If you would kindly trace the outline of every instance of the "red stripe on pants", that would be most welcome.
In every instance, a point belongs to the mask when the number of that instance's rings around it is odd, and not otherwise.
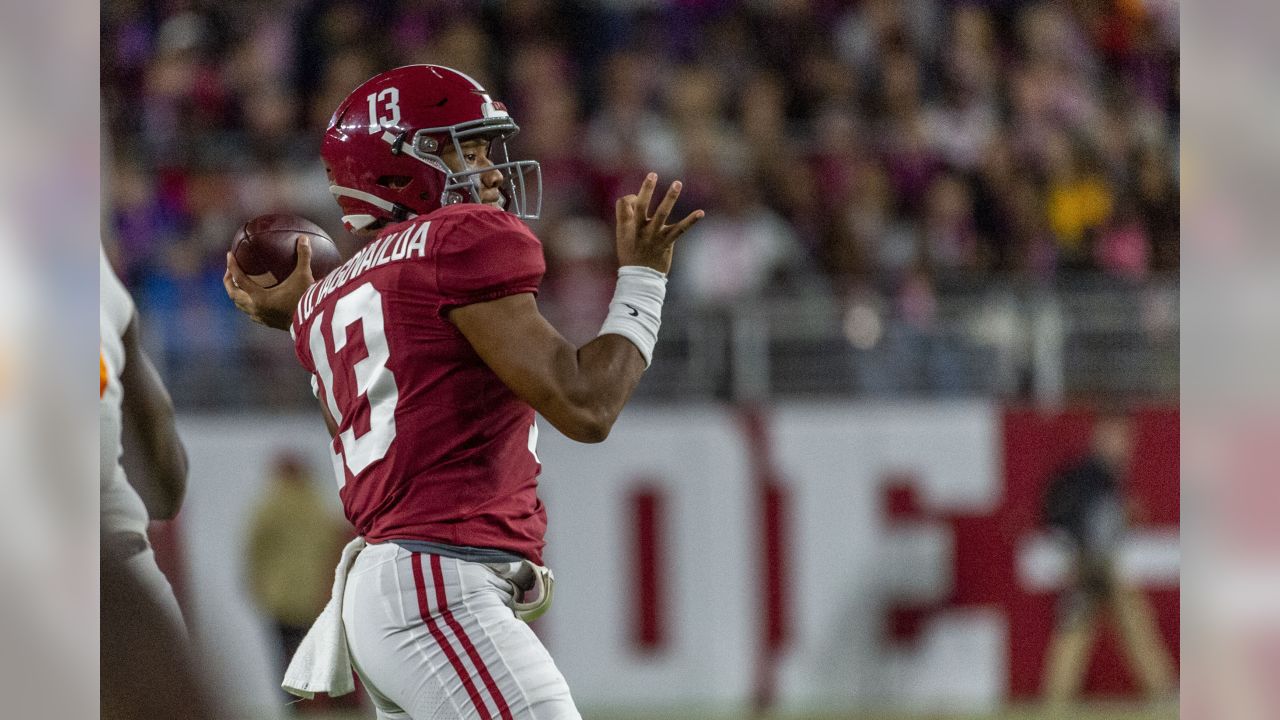
[[[477,650],[449,608],[444,587],[441,560],[439,556],[431,555],[431,562],[435,583],[437,603],[446,622],[459,640],[480,675],[496,705],[502,720],[514,720],[507,703]]]
[[[421,560],[421,553],[412,553],[412,566],[420,614],[436,642],[440,645],[449,661],[459,676],[473,704],[483,720],[492,720],[492,717],[465,667],[442,630],[431,615],[427,602],[426,587]],[[442,592],[438,583],[438,558],[432,555],[433,567],[437,575],[438,598]],[[440,601],[441,609],[446,606]]]

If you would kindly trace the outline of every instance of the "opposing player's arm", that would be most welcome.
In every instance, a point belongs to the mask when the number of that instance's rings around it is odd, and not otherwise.
[[[524,293],[456,308],[448,316],[480,356],[502,381],[567,437],[582,442],[599,442],[605,439],[622,408],[637,384],[645,368],[645,361],[635,346],[621,335],[602,335],[578,349],[565,339],[539,312],[532,294]]]
[[[608,331],[578,349],[562,337],[539,312],[532,294],[522,293],[495,300],[459,306],[447,315],[489,367],[516,393],[569,438],[583,442],[604,441],[647,366],[646,356],[630,338]],[[704,215],[697,210],[678,223],[665,224],[682,187],[674,182],[652,216],[647,215],[657,178],[650,173],[638,193],[617,200],[617,248],[620,265],[645,267],[665,274],[670,268],[674,241]],[[652,334],[647,349],[652,351]],[[658,298],[655,313],[661,310]]]
[[[172,401],[155,368],[140,341],[136,314],[130,321],[122,338],[125,351],[125,362],[121,377],[123,392],[123,416],[125,424],[131,428],[146,471],[146,480],[129,476],[152,518],[161,520],[174,518],[180,508],[185,494],[188,468],[186,451],[176,431]]]

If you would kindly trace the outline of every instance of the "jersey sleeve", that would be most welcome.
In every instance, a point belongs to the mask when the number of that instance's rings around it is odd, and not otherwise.
[[[290,334],[294,344],[295,355],[304,369],[311,374],[312,380],[313,394],[315,391],[315,370],[313,362],[310,356],[309,337],[309,322],[300,326],[296,321],[290,327]]]
[[[105,254],[105,249],[100,246],[100,319],[105,320],[117,337],[122,337],[136,311],[132,298],[112,268]]]
[[[450,216],[440,227],[436,239],[436,262],[437,284],[442,297],[440,312],[444,313],[454,307],[493,300],[519,293],[536,292],[545,271],[545,262],[540,242],[520,219],[510,213],[486,206],[475,206],[474,210]]]

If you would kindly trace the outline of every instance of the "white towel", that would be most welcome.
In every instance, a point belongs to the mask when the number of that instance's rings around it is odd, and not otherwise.
[[[303,698],[312,699],[317,692],[339,697],[355,689],[342,616],[342,605],[348,573],[356,557],[366,545],[363,537],[357,537],[344,547],[335,575],[331,598],[310,629],[291,660],[282,683],[283,690]]]

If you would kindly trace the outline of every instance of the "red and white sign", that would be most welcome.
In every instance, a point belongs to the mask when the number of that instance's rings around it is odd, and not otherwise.
[[[1038,695],[1065,557],[1038,530],[1040,501],[1048,476],[1087,446],[1092,419],[1086,412],[1044,415],[983,402],[922,403],[790,403],[748,410],[718,405],[632,407],[625,411],[607,443],[581,446],[547,430],[540,439],[541,491],[550,518],[546,558],[557,574],[556,604],[537,626],[582,707],[704,708],[722,711],[759,704],[828,709],[883,707],[980,711]],[[197,637],[212,640],[210,651],[230,674],[266,672],[269,646],[244,596],[236,559],[241,526],[269,460],[282,447],[310,453],[321,479],[327,466],[323,430],[316,420],[281,417],[257,420],[210,418],[182,423],[192,458],[192,479],[182,524],[189,596],[199,598],[193,619]],[[1178,543],[1179,495],[1178,411],[1154,408],[1136,414],[1137,444],[1130,488],[1146,515],[1123,554],[1122,567],[1154,601],[1162,636],[1176,660],[1179,635]],[[1085,690],[1096,697],[1132,694],[1136,686],[1109,629],[1100,633]],[[272,678],[226,677],[251,706],[273,704]]]

